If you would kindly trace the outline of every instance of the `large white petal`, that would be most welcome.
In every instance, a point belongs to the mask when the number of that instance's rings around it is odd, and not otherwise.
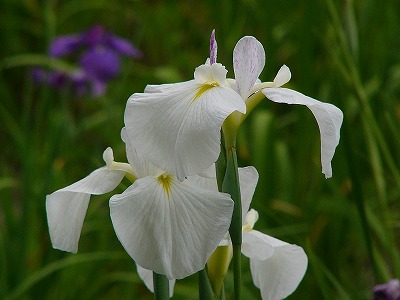
[[[284,242],[268,236],[262,238],[266,242],[270,242],[270,245],[274,247],[274,252],[272,256],[265,260],[259,260],[250,258],[250,266],[254,284],[260,289],[261,295],[263,300],[276,300],[285,298],[294,292],[301,281],[306,271],[308,262],[307,256],[302,248],[296,245],[288,244]]]
[[[247,99],[250,91],[253,87],[255,83],[262,71],[264,67],[265,63],[265,54],[264,49],[261,43],[255,38],[251,36],[245,36],[240,39],[237,43],[234,49],[233,54],[233,62],[235,78],[239,88],[240,94],[243,99]]]
[[[245,114],[245,104],[238,94],[228,87],[217,86],[201,91],[202,85],[193,81],[174,84],[173,88],[169,87],[167,92],[155,93],[143,93],[133,94],[128,101],[125,113],[126,130],[133,147],[143,156],[159,168],[176,175],[181,181],[187,176],[196,174],[209,167],[217,160],[220,150],[220,130],[223,122],[232,112],[238,110]]]
[[[139,276],[142,280],[147,288],[153,293],[154,293],[153,273],[151,270],[147,270],[136,264],[137,270]],[[173,280],[169,280],[169,297],[171,298],[173,296],[174,288],[176,280],[174,278]]]
[[[75,253],[78,251],[78,244],[84,219],[91,194],[100,195],[112,191],[121,181],[124,176],[125,172],[119,171],[110,171],[105,166],[94,171],[83,179],[71,185],[57,191],[51,194],[46,197],[46,205],[47,217],[51,241],[54,248]]]
[[[113,196],[110,201],[111,216],[115,230],[119,239],[126,250],[134,260],[138,264],[144,268],[166,275],[169,279],[179,279],[190,275],[204,268],[208,258],[215,249],[229,228],[233,207],[233,203],[228,194],[202,189],[184,182],[179,182],[174,176],[167,192],[158,178],[146,177],[137,180],[122,194]]]
[[[340,138],[340,129],[343,119],[343,114],[341,110],[332,104],[322,102],[302,94],[296,91],[284,88],[267,88],[262,90],[263,94],[269,99],[274,102],[281,103],[306,105],[311,110],[318,124],[321,136],[321,156],[322,172],[326,178],[330,178],[332,175],[331,161],[333,157]]]

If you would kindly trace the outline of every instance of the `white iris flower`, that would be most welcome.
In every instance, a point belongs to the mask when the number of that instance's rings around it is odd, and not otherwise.
[[[112,196],[110,200],[110,214],[116,234],[127,252],[139,266],[166,276],[170,279],[183,278],[203,269],[207,261],[229,228],[233,207],[233,202],[229,195],[197,184],[203,181],[199,176],[191,176],[182,182],[177,180],[176,176],[161,170],[141,159],[132,146],[123,128],[122,137],[125,142],[129,164],[115,162],[111,148],[106,149],[103,156],[106,166],[96,170],[80,181],[46,196],[46,207],[51,240],[54,248],[76,253],[83,223],[88,206],[90,195],[108,193],[117,186],[125,175],[135,181],[121,194]]]
[[[254,167],[248,167],[244,168],[239,168],[239,176],[242,201],[243,222],[242,231],[243,242],[242,245],[242,254],[250,258],[250,264],[251,272],[254,284],[260,289],[261,295],[263,300],[275,300],[285,298],[294,292],[301,281],[307,269],[308,259],[303,249],[299,246],[287,243],[253,229],[254,225],[258,218],[258,213],[253,209],[249,210],[250,203],[256,187],[258,179],[258,173]],[[231,241],[227,235],[220,243],[220,247],[228,247],[225,257],[218,254],[212,264],[209,260],[208,267],[209,273],[212,268],[225,268],[225,270],[216,270],[223,277],[226,273],[232,256]],[[151,271],[138,267],[138,273],[141,278],[149,290],[154,292]],[[172,297],[175,281],[170,280],[170,297]],[[212,183],[209,178],[202,177],[202,181]],[[212,280],[213,274],[210,274],[210,279]]]

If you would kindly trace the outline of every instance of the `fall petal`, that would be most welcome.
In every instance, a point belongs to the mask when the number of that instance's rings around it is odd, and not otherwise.
[[[138,152],[142,156],[159,168],[176,175],[180,181],[187,176],[196,174],[209,167],[217,160],[220,149],[220,129],[225,119],[235,110],[245,112],[245,104],[238,94],[229,88],[220,86],[205,86],[192,80],[190,81],[158,88],[164,92],[155,92],[156,87],[150,88],[154,92],[133,94],[129,99],[125,113],[125,122],[127,134],[133,146]]]
[[[160,183],[160,178],[146,177],[137,180],[122,194],[113,196],[110,201],[111,216],[116,233],[123,246],[137,264],[147,269],[166,276],[170,279],[178,279],[183,278],[203,269],[208,258],[218,245],[229,227],[233,206],[233,202],[227,194],[202,189],[184,182],[180,182],[174,177],[168,185]]]
[[[340,138],[340,129],[343,119],[343,114],[341,110],[332,104],[322,102],[302,94],[296,91],[284,88],[267,88],[262,90],[263,94],[269,99],[274,102],[281,103],[306,105],[311,110],[318,124],[321,137],[321,154],[322,172],[326,178],[330,178],[332,175],[331,161],[333,157]]]
[[[111,171],[104,167],[96,170],[83,179],[69,186],[59,190],[51,194],[46,197],[46,209],[51,241],[54,248],[75,253],[78,251],[78,244],[84,219],[91,194],[98,195],[112,191],[121,181],[124,176],[124,172],[118,171]]]
[[[306,271],[308,262],[307,256],[302,248],[296,245],[291,245],[268,236],[263,238],[267,243],[268,239],[274,247],[274,254],[269,258],[264,260],[250,259],[250,266],[254,284],[260,289],[261,295],[263,300],[274,300],[283,299],[293,293],[301,281]]]
[[[266,235],[256,230],[252,230],[248,232],[244,231],[242,236],[243,240],[242,247],[242,253],[251,259],[262,260],[268,259],[270,257],[274,254],[274,248],[265,238]]]

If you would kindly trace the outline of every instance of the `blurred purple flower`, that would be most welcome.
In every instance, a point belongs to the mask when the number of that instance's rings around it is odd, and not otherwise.
[[[388,282],[389,283],[376,285],[372,290],[374,298],[374,300],[400,300],[400,281],[397,279],[393,279]]]
[[[63,88],[67,85],[72,85],[75,91],[80,94],[87,93],[90,86],[92,96],[99,96],[105,93],[107,86],[107,82],[116,77],[120,70],[120,55],[136,58],[140,58],[143,54],[128,41],[118,37],[107,31],[100,25],[96,25],[86,31],[75,35],[66,35],[56,38],[49,47],[49,56],[58,58],[70,55],[77,54],[79,67],[77,71],[72,73],[65,73],[58,71],[47,73],[40,69],[33,70],[33,77],[36,82],[44,82],[56,88]]]

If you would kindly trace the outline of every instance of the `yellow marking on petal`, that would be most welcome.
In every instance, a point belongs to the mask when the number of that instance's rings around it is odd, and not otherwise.
[[[170,189],[172,180],[172,176],[166,173],[164,173],[158,177],[158,181],[162,186],[168,197],[170,196],[171,191]]]
[[[198,98],[204,93],[213,88],[219,86],[219,84],[217,82],[213,81],[211,82],[207,82],[200,86],[197,91],[193,99],[194,102],[197,98]]]

